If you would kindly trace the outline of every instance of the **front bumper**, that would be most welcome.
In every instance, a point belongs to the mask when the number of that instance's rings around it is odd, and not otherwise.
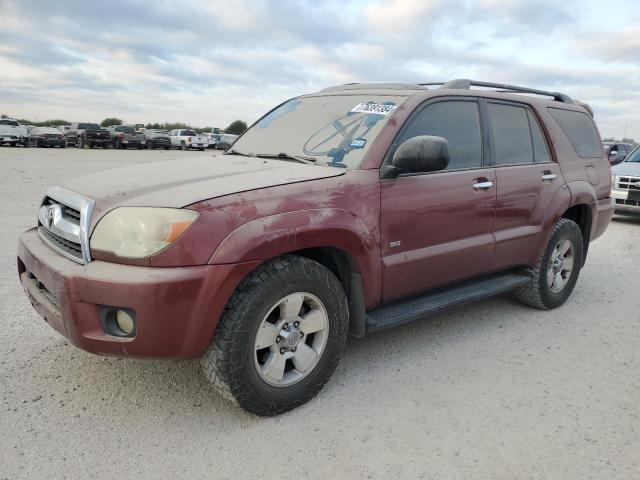
[[[223,265],[209,265],[175,268],[140,267],[96,261],[81,265],[61,256],[43,243],[34,228],[20,235],[18,247],[18,270],[23,287],[33,307],[51,326],[78,347],[91,353],[116,356],[155,358],[196,358],[202,355],[210,343],[225,305],[240,281],[256,266],[258,262]],[[132,309],[136,316],[136,335],[132,339],[107,334],[98,309],[105,306]]]
[[[614,189],[612,192],[612,196],[615,200],[615,209],[616,213],[631,214],[640,214],[640,200],[632,199],[629,198],[629,190],[620,190]]]

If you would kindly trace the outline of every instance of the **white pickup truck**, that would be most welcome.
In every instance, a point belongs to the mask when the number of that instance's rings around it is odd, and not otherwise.
[[[2,118],[0,121],[0,145],[6,143],[13,147],[19,144],[26,146],[28,146],[28,134],[27,127],[19,124],[18,120],[7,118]]]
[[[196,149],[203,151],[208,147],[208,139],[200,135],[197,135],[194,130],[184,129],[177,129],[169,132],[169,135],[171,139],[171,146],[174,148],[180,148],[181,150]]]

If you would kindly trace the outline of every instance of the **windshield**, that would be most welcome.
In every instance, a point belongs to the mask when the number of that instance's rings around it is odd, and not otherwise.
[[[98,124],[92,123],[82,123],[78,125],[78,129],[85,130],[100,130],[101,128]]]
[[[359,95],[329,95],[297,98],[290,100],[265,116],[233,144],[232,152],[261,155],[276,155],[283,153],[293,156],[312,157],[319,163],[357,169],[374,139],[381,131],[391,114],[406,98],[402,96],[376,95]]]
[[[627,162],[633,162],[640,163],[640,147],[636,147],[634,151],[624,160]]]
[[[13,120],[4,119],[0,119],[0,125],[15,126],[19,126],[19,124],[17,121]]]
[[[135,133],[135,131],[133,127],[127,126],[120,126],[115,128],[117,132],[130,133]]]

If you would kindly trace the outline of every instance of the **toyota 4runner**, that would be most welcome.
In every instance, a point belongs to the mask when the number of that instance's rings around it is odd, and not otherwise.
[[[200,358],[204,373],[222,395],[257,415],[276,415],[306,402],[322,388],[336,367],[348,334],[358,337],[429,316],[450,307],[510,291],[525,304],[544,310],[561,306],[573,292],[591,241],[602,235],[612,218],[611,171],[589,107],[560,93],[466,80],[456,80],[443,84],[355,84],[336,87],[288,100],[265,115],[237,140],[225,155],[133,166],[69,180],[48,189],[37,214],[37,226],[20,235],[17,268],[26,294],[41,317],[78,347],[97,354],[149,358]]]

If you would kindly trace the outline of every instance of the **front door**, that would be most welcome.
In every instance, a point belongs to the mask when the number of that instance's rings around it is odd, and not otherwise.
[[[479,103],[473,99],[466,100],[456,99],[431,102],[425,106],[403,127],[396,145],[418,135],[432,135],[446,138],[449,144],[450,162],[447,170],[431,173],[407,175],[381,180],[381,251],[383,267],[383,300],[387,301],[488,272],[493,268],[494,244],[493,233],[496,181],[494,170],[483,157],[484,138],[481,125]]]

